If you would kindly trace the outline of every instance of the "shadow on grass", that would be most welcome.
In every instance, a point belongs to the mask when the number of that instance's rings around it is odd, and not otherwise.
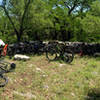
[[[100,100],[100,88],[93,88],[95,89],[90,89],[88,92],[86,97],[85,100]]]
[[[80,56],[80,58],[86,58],[91,59],[92,58],[96,60],[96,61],[100,61],[100,56],[95,56],[83,55],[85,56]]]
[[[48,62],[48,63],[53,62],[57,62],[61,64],[65,64],[73,65],[75,64],[72,64],[72,62],[69,63],[64,61],[60,59],[55,59],[57,60],[49,61],[47,58]]]
[[[100,56],[88,56],[88,58],[93,58],[97,61],[100,61]]]
[[[98,61],[100,61],[100,57],[96,57],[94,58]]]

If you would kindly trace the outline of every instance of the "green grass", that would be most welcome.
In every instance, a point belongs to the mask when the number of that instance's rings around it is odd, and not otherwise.
[[[67,64],[63,62],[58,61],[52,62],[49,63],[45,57],[45,55],[41,55],[43,56],[34,56],[28,61],[19,61],[9,60],[7,57],[6,60],[8,60],[10,62],[15,62],[17,66],[16,67],[15,71],[11,72],[12,73],[4,74],[8,77],[9,81],[7,85],[5,87],[1,88],[0,89],[0,100],[93,100],[100,100],[100,98],[95,96],[98,94],[100,97],[100,90],[99,92],[100,84],[100,58],[95,58],[85,57],[79,58],[81,57],[76,56],[74,60],[71,64]]]

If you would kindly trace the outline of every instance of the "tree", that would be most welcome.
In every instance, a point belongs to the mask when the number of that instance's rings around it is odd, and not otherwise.
[[[89,12],[87,13],[85,18],[83,20],[82,18],[82,22],[81,20],[83,30],[89,35],[87,35],[91,40],[95,40],[96,39],[97,40],[99,36],[100,39],[100,1],[96,1],[92,3],[94,4],[91,5],[91,8]]]
[[[50,30],[48,29],[53,27],[52,19],[49,15],[50,11],[49,5],[48,7],[47,4],[45,1],[41,0],[37,0],[32,3],[31,4],[29,8],[30,10],[28,12],[28,17],[26,21],[27,25],[28,24],[27,28],[26,32],[27,31],[26,33],[30,39],[34,40],[38,40],[47,39],[50,32],[49,33]]]
[[[93,4],[91,3],[97,0],[62,0],[64,3],[66,8],[68,8],[68,15],[71,15],[73,13],[82,12],[86,11],[90,9],[90,5]]]
[[[17,41],[19,42],[20,41],[24,31],[24,22],[28,9],[29,6],[31,2],[31,0],[25,0],[27,1],[21,0],[19,2],[16,0],[10,0],[8,4],[7,1],[8,0],[3,0],[2,5],[1,4],[0,8],[1,6],[9,20],[13,27],[15,33],[17,37]],[[18,21],[19,21],[18,24],[19,24],[19,28],[16,27],[14,21],[13,22],[12,17],[14,17],[14,15],[17,20]],[[17,12],[13,13],[10,13],[11,9],[12,11],[14,8],[14,12],[15,10],[18,11],[19,10],[20,13],[20,10],[23,10],[18,17],[19,12],[17,15]],[[19,9],[21,7],[23,7],[23,9]],[[19,18],[20,20],[18,20]]]
[[[57,27],[58,29],[59,27],[60,32],[57,31],[56,33],[56,31],[52,32],[56,35],[53,36],[57,36],[57,33],[59,33],[62,38],[61,40],[66,41],[66,40],[68,41],[72,39],[75,33],[74,32],[75,26],[74,26],[77,21],[76,21],[77,19],[75,18],[80,17],[84,17],[84,13],[90,9],[90,4],[94,1],[96,0],[87,0],[89,1],[83,0],[51,0],[47,2],[49,3],[48,4],[52,5],[51,8],[51,15],[52,15],[54,20],[53,21],[55,27],[55,31]],[[82,31],[82,29],[78,29],[80,30],[81,33]]]
[[[16,35],[18,41],[23,40],[21,39],[26,38],[30,40],[35,40],[54,39],[52,40],[56,39],[64,41],[72,41],[76,40],[81,41],[87,41],[87,37],[90,36],[91,33],[94,33],[98,34],[99,32],[99,17],[100,19],[99,12],[99,0],[97,0],[98,2],[96,6],[94,1],[97,1],[95,0],[33,0],[19,0],[21,1],[15,0],[3,0],[1,7],[2,10],[0,10],[1,15],[0,19],[3,21],[0,24],[0,30],[4,30],[0,33],[6,33],[10,35],[11,33],[11,36],[13,32],[14,36],[14,39]],[[96,27],[98,28],[94,28],[94,25],[98,26]],[[7,19],[6,23],[5,20],[5,19]],[[14,31],[14,32],[12,31],[13,29]],[[96,35],[92,34],[94,35],[92,37]],[[7,30],[6,32],[4,31]],[[92,7],[91,5],[92,3]]]

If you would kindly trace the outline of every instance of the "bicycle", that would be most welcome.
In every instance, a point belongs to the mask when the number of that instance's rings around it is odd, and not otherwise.
[[[1,74],[0,75],[0,87],[4,87],[8,82],[8,78],[7,78]]]
[[[10,63],[4,60],[5,55],[6,57],[7,50],[7,46],[9,45],[4,45],[6,46],[2,49],[0,50],[2,50],[0,54],[0,87],[4,87],[8,82],[8,78],[7,78],[2,74],[10,72],[14,69],[15,69],[16,65],[14,63]]]
[[[14,63],[10,63],[4,60],[5,55],[6,57],[7,51],[8,44],[7,43],[4,47],[4,49],[3,47],[0,55],[0,68],[6,71],[6,72],[10,72],[10,70],[15,69],[16,65]]]
[[[73,61],[74,57],[74,53],[70,50],[67,48],[66,49],[66,45],[62,43],[60,44],[57,42],[53,42],[55,43],[49,43],[46,48],[46,57],[49,61],[53,61],[59,59],[60,59],[68,63],[71,63]]]
[[[1,65],[0,67],[0,87],[4,87],[8,82],[8,78],[3,75],[5,72],[5,70],[1,69]]]
[[[7,62],[0,62],[0,87],[4,87],[8,82],[8,78],[3,75],[5,73],[11,72],[14,68],[15,70],[15,64],[13,63],[11,64]],[[10,67],[7,66],[10,65]]]

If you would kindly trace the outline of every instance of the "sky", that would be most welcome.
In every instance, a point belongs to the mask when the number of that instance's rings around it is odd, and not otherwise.
[[[0,0],[0,5],[2,1],[3,0]]]

